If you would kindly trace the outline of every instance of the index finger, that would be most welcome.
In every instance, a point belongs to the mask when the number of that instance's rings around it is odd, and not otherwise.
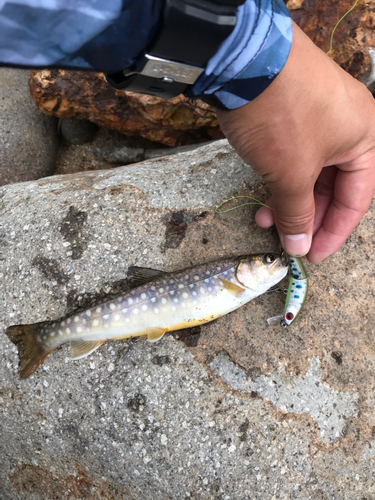
[[[335,252],[344,244],[346,240],[358,224],[370,206],[375,186],[375,170],[364,169],[355,171],[341,171],[337,172],[334,191],[334,196],[325,216],[322,224],[320,228],[314,236],[311,248],[307,256],[309,261],[316,264]]]

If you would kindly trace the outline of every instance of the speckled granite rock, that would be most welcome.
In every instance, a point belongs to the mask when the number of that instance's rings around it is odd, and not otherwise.
[[[201,328],[172,333],[158,343],[129,341],[109,342],[87,358],[72,363],[66,345],[51,354],[33,376],[23,381],[18,378],[16,349],[2,333],[0,347],[0,498],[5,500],[116,499],[162,500],[169,499],[334,500],[369,500],[375,497],[375,431],[374,266],[374,205],[342,250],[319,266],[308,266],[312,282],[306,308],[295,325],[287,330],[266,325],[266,318],[281,311],[285,297],[277,292],[257,299],[235,312]],[[226,256],[277,249],[276,232],[258,229],[252,220],[256,207],[248,207],[215,216],[213,206],[236,191],[266,199],[264,185],[223,140],[198,150],[114,170],[61,176],[0,188],[0,328],[17,323],[29,323],[57,317],[93,296],[120,290],[130,264],[173,270]]]
[[[57,137],[57,124],[55,118],[47,116],[36,107],[31,98],[28,88],[28,71],[8,68],[0,68],[0,186],[11,183],[32,180],[51,175],[54,171],[56,160],[58,138]]]

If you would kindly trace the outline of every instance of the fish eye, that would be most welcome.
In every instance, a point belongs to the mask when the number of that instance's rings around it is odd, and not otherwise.
[[[293,313],[290,312],[286,314],[286,319],[290,321],[294,318],[294,317]]]
[[[270,264],[274,262],[275,260],[275,255],[271,254],[266,254],[263,259],[265,264]]]

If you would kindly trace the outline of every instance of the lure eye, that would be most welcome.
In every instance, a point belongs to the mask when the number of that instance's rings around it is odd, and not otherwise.
[[[293,313],[290,312],[286,314],[286,319],[290,321],[294,318],[294,317]]]
[[[264,257],[264,262],[267,264],[273,263],[275,260],[275,255],[271,254],[266,254]]]

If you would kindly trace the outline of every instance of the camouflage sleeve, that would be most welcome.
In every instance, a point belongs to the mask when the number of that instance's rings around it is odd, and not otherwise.
[[[192,88],[191,96],[199,97],[206,102],[221,109],[235,109],[251,101],[267,88],[280,72],[288,58],[292,41],[292,23],[287,9],[282,0],[247,0],[245,4],[238,8],[238,20],[234,31],[223,43],[215,55],[210,59],[204,72]]]
[[[0,0],[0,64],[32,67],[60,67],[114,72],[131,66],[150,43],[156,32],[160,21],[164,0]],[[247,0],[238,10],[238,22],[233,32],[223,43],[208,63],[204,71],[189,93],[189,97],[198,97],[215,106],[224,109],[232,109],[242,106],[256,97],[273,81],[286,62],[292,42],[292,24],[283,0]]]

